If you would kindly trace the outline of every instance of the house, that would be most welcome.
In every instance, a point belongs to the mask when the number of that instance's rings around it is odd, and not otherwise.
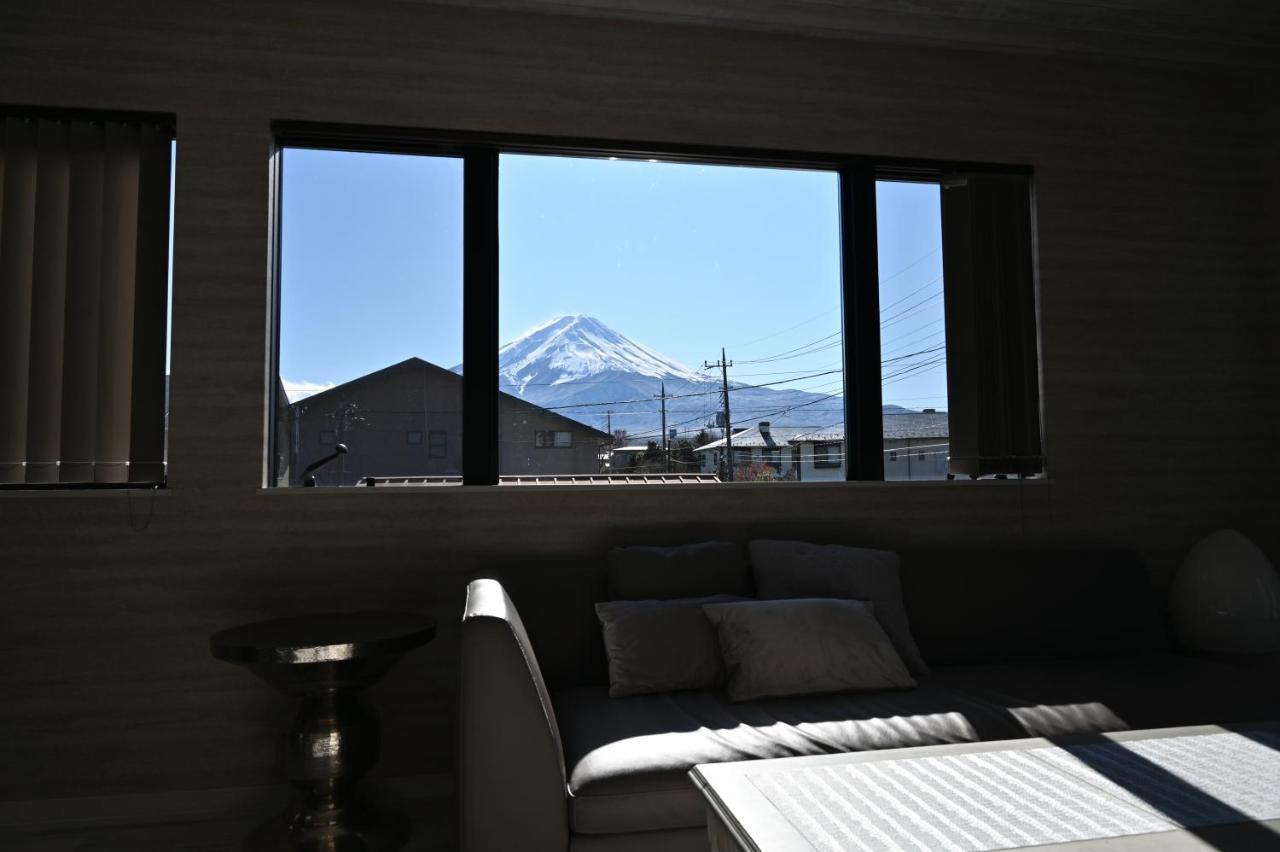
[[[280,426],[284,482],[299,486],[305,466],[331,453],[337,443],[345,444],[347,452],[316,473],[317,485],[356,485],[368,478],[456,478],[462,475],[462,376],[416,357],[409,359],[291,403]],[[500,471],[503,476],[588,475],[600,473],[599,449],[610,441],[610,435],[506,393],[499,394]]]
[[[1139,551],[1159,586],[1168,587],[1184,553],[1205,534],[1225,526],[1247,532],[1273,561],[1280,559],[1277,507],[1280,338],[1280,3],[1000,0],[966,3],[527,0],[91,3],[79,0],[8,0],[0,5],[0,106],[46,114],[164,115],[177,134],[172,229],[172,294],[147,311],[50,311],[59,272],[48,247],[86,245],[74,228],[33,255],[10,241],[37,217],[53,216],[68,194],[3,205],[0,260],[0,561],[7,578],[0,614],[6,656],[0,686],[0,796],[10,815],[0,830],[6,848],[235,848],[243,826],[276,809],[276,698],[248,674],[208,657],[210,632],[273,615],[394,607],[433,614],[442,626],[433,644],[406,657],[375,691],[383,722],[380,776],[432,791],[428,847],[457,848],[455,804],[460,643],[457,628],[467,578],[500,576],[531,624],[565,648],[600,649],[544,614],[617,545],[808,536],[901,549],[1099,541]],[[500,132],[538,151],[609,145],[644,156],[662,144],[705,155],[719,151],[819,152],[1025,166],[1035,181],[1035,365],[1026,382],[1041,389],[1047,477],[1011,489],[998,482],[797,486],[274,488],[270,429],[279,309],[270,274],[284,262],[272,237],[282,176],[273,161],[282,122],[305,122],[357,147],[365,130],[457,132],[449,157]],[[171,351],[166,477],[130,488],[21,486],[29,417],[13,418],[15,395],[45,388],[82,360],[130,386],[115,366],[150,359],[162,377]],[[761,300],[756,319],[727,340],[705,341],[703,359],[746,360],[733,346],[805,322],[818,311],[786,269],[759,270],[787,299]],[[690,315],[680,286],[657,277],[615,299],[658,317]],[[102,446],[130,430],[92,383],[62,396],[83,406],[58,428],[112,421]],[[499,251],[467,228],[466,266],[487,276],[467,304],[497,304]],[[65,341],[105,349],[87,359],[47,357],[46,321],[71,314],[92,331]],[[528,453],[564,451],[535,411],[519,429]],[[416,451],[430,459],[430,426],[393,423],[399,452]],[[952,344],[978,349],[1004,339],[986,330],[987,309]],[[163,324],[170,307],[173,320],[145,352],[115,328]],[[465,339],[498,353],[497,321],[468,324]],[[534,277],[548,312],[557,309],[554,264]],[[5,154],[4,193],[32,182],[35,165],[18,172]],[[863,277],[897,273],[870,250],[857,255]],[[129,210],[130,198],[101,194],[84,211]],[[849,303],[842,319],[874,332],[876,315]],[[321,450],[319,411],[299,462]],[[699,287],[709,288],[716,258],[697,257]],[[136,242],[116,246],[113,268],[127,268]],[[333,311],[361,304],[358,277]],[[950,443],[958,447],[956,394],[951,394]],[[378,322],[351,322],[351,335],[376,334]],[[105,256],[94,237],[73,259]],[[167,225],[168,204],[141,212]],[[84,837],[92,818],[114,833]],[[823,435],[827,460],[843,436]],[[791,369],[786,360],[741,373]],[[445,456],[458,449],[446,426]]]
[[[747,479],[797,479],[797,470],[792,439],[808,431],[810,427],[774,427],[766,420],[753,427],[736,430],[729,439],[723,438],[693,449],[700,462],[700,469],[705,473],[716,473],[728,480],[728,445],[732,444],[733,480],[740,481]]]
[[[907,411],[886,411],[883,415],[883,447],[884,479],[893,481],[943,479],[948,478],[949,438],[947,413],[927,409],[921,412]],[[844,425],[839,425],[806,432],[793,438],[791,443],[796,446],[800,480],[844,480]]]

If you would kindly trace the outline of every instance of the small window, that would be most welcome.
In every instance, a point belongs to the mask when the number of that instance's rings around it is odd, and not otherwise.
[[[330,430],[321,430],[319,433],[319,443],[326,446],[336,444],[336,436],[334,431]]]
[[[447,432],[442,430],[438,431],[429,431],[428,442],[429,440],[428,453],[429,458],[433,458],[442,459],[447,457]]]
[[[814,468],[840,468],[840,444],[836,443],[814,444],[813,459]]]
[[[890,450],[888,454],[889,458],[888,457],[889,462],[894,462],[898,461],[898,454],[896,450]]]
[[[406,432],[406,442],[410,445],[421,445],[423,442],[423,432],[416,430]]]
[[[564,431],[540,430],[535,432],[535,447],[540,448],[572,448],[572,431]]]
[[[918,453],[918,461],[925,462],[926,455],[924,451],[920,450]]]

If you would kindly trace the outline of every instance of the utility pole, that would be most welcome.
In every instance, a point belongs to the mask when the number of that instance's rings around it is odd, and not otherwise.
[[[607,419],[607,431],[610,436],[612,442],[613,431],[611,425],[611,419],[612,411],[608,409],[606,413]]]
[[[661,414],[661,431],[665,470],[667,474],[671,472],[671,466],[670,445],[667,433],[667,418],[666,407],[665,380],[660,384]]]
[[[722,371],[722,381],[724,416],[724,429],[727,465],[728,481],[734,481],[734,463],[732,443],[732,431],[731,424],[729,390],[727,380],[727,368],[732,366],[732,362],[727,361],[723,346],[721,358],[717,363],[704,362],[704,368],[719,367]]]

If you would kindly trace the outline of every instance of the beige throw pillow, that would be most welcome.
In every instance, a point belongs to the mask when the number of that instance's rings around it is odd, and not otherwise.
[[[875,608],[875,615],[910,672],[916,675],[928,674],[928,668],[911,633],[902,597],[898,554],[890,551],[835,545],[821,545],[792,541],[752,540],[748,546],[759,599],[830,597],[872,602]]]
[[[849,600],[817,598],[706,604],[702,608],[714,626],[727,675],[728,693],[733,702],[765,697],[912,687],[916,684],[867,602]]]
[[[728,595],[668,600],[616,601],[597,603],[595,608],[602,625],[605,650],[608,660],[611,697],[681,690],[714,688],[724,685],[724,671],[715,632],[702,608],[702,604],[739,601],[744,598]]]

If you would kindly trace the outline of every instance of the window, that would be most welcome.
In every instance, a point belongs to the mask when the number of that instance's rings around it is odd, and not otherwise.
[[[820,155],[584,143],[459,133],[422,133],[281,123],[276,125],[278,373],[273,465],[276,484],[289,484],[324,452],[301,439],[325,427],[350,449],[318,477],[321,484],[351,484],[372,476],[495,486],[503,477],[609,473],[609,446],[646,446],[629,475],[693,473],[730,481],[759,477],[761,466],[782,467],[778,446],[797,446],[823,474],[798,479],[882,479],[892,440],[938,463],[904,466],[910,477],[1039,471],[1036,336],[1033,293],[1029,170]],[[384,436],[436,430],[459,434],[447,451],[408,454]],[[358,288],[359,300],[341,299],[345,288]]]
[[[883,438],[890,463],[898,461],[898,452],[888,450],[889,442],[929,442],[930,448],[946,455],[949,437],[948,422],[947,344],[941,220],[941,184],[937,181],[880,181],[876,182],[876,210],[879,277],[879,299]],[[945,479],[946,466],[925,468],[916,464],[894,472],[893,479]]]
[[[834,443],[814,444],[813,455],[813,467],[818,468],[839,468],[842,464],[841,453],[842,445]]]
[[[168,382],[167,350],[174,123],[172,116],[124,116],[0,106],[0,487],[153,486],[165,483]]]
[[[842,341],[839,172],[830,168],[776,167],[649,157],[567,156],[511,152],[499,155],[499,388],[503,395],[532,404],[516,419],[501,417],[502,475],[527,473],[539,463],[521,452],[519,425],[540,409],[580,423],[579,441],[597,444],[623,428],[628,443],[654,441],[658,450],[645,464],[643,473],[698,473],[703,467],[701,448],[721,441],[723,429],[741,430],[744,447],[760,447],[762,423],[788,435],[844,424]],[[759,478],[761,465],[780,462],[749,451],[730,453],[723,479]],[[584,452],[555,473],[598,473],[595,454]],[[786,323],[770,320],[780,310],[787,313]]]
[[[456,158],[283,146],[276,159],[280,187],[277,369],[274,480],[277,485],[301,485],[303,469],[328,455],[327,446],[342,442],[348,450],[315,472],[318,486],[356,485],[377,477],[418,478],[424,484],[458,483],[462,460],[446,451],[444,434],[462,434],[462,159]],[[424,432],[441,436],[420,452]]]
[[[570,448],[573,446],[572,431],[536,431],[534,445],[537,448]]]
[[[447,432],[434,430],[429,433],[428,457],[435,459],[446,459],[448,455]]]

